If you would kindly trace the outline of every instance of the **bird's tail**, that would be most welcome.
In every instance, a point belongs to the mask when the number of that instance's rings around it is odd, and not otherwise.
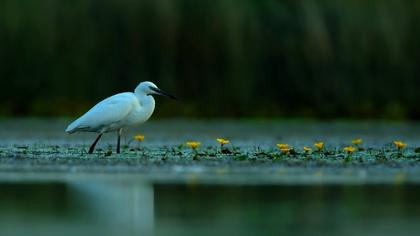
[[[78,120],[77,120],[73,122],[69,125],[68,126],[65,131],[66,132],[69,134],[71,134],[77,132],[78,126],[79,125],[78,122],[79,124]]]

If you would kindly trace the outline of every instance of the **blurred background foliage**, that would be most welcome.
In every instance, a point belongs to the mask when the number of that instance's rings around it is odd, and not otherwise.
[[[183,0],[0,0],[0,116],[78,116],[95,103],[107,96],[122,91],[132,91],[141,80],[155,81],[158,86],[182,98],[179,104],[159,98],[157,112],[159,117],[251,117],[274,118],[278,117],[419,119],[420,33],[420,1],[402,0]]]

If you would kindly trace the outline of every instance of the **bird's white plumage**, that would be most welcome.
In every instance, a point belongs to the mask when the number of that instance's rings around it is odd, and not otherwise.
[[[158,88],[152,82],[142,82],[136,89],[134,93],[130,92],[121,93],[107,98],[94,106],[87,112],[68,126],[65,132],[72,133],[80,131],[83,132],[93,132],[104,133],[118,130],[124,127],[141,124],[149,119],[153,112],[155,107],[155,102],[151,94],[153,94],[149,87],[153,87]]]

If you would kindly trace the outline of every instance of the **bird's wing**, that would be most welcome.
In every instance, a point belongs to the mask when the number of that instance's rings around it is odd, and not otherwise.
[[[70,124],[66,130],[66,132],[71,133],[79,131],[87,131],[98,132],[111,126],[119,123],[124,122],[124,118],[134,109],[137,99],[134,94],[130,93],[122,93],[109,97],[97,104],[82,116],[71,124]]]

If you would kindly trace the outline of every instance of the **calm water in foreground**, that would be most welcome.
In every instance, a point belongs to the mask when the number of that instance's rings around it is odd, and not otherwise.
[[[126,183],[92,182],[81,182],[53,183],[4,183],[0,184],[0,235],[222,235],[383,235],[416,235],[420,229],[420,194],[419,187],[414,185],[390,186],[319,185],[315,186],[294,185],[280,186],[203,186]]]
[[[133,172],[127,177],[120,173],[108,173],[104,174],[90,173],[83,175],[70,172],[48,173],[28,167],[25,172],[11,173],[5,171],[0,173],[0,235],[181,235],[382,235],[416,235],[420,230],[420,186],[417,182],[405,183],[398,181],[386,184],[337,182],[332,183],[303,181],[259,184],[245,181],[232,183],[222,181],[202,183],[195,181],[193,175],[187,182],[149,181],[145,178],[136,178]],[[418,124],[364,122],[358,123],[328,122],[324,123],[274,122],[234,122],[230,121],[216,122],[165,121],[151,123],[140,129],[146,137],[145,147],[155,147],[161,145],[176,145],[188,139],[197,139],[211,145],[215,137],[222,136],[232,139],[240,146],[252,145],[267,146],[280,142],[302,145],[321,139],[331,144],[340,145],[355,137],[363,137],[368,146],[382,145],[395,139],[403,139],[411,145],[418,145],[420,129]],[[0,121],[0,146],[41,144],[56,145],[89,145],[92,135],[68,136],[62,133],[67,121],[54,121],[26,120],[12,121]],[[114,137],[107,137],[102,145],[113,143]],[[126,143],[131,135],[140,131],[132,131],[126,137]],[[293,178],[299,180],[299,174]]]

